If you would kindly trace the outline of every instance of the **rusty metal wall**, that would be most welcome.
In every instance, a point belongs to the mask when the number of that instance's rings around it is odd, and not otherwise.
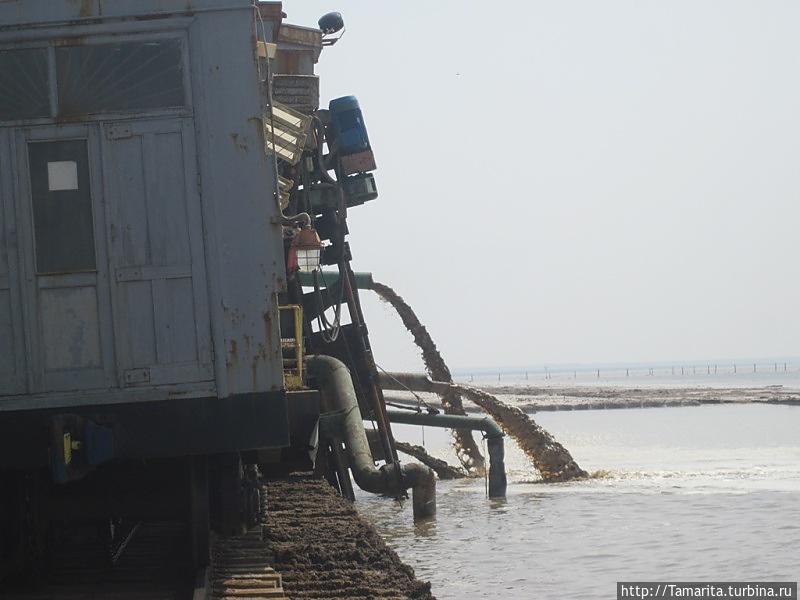
[[[273,160],[265,154],[261,118],[264,113],[263,68],[256,57],[253,9],[250,0],[14,0],[0,3],[0,52],[21,48],[45,48],[51,58],[51,73],[62,68],[63,47],[105,45],[126,53],[125,44],[151,40],[150,46],[176,39],[184,56],[179,97],[187,99],[183,106],[124,105],[111,93],[108,113],[79,114],[59,112],[59,79],[50,75],[51,116],[0,122],[0,410],[152,400],[181,396],[225,396],[281,389],[283,385],[276,294],[284,286],[283,246],[275,199],[276,179]],[[94,226],[95,263],[47,272],[36,256],[36,235],[48,221],[33,210],[40,179],[52,177],[39,203],[51,207],[50,192],[80,188],[91,196],[90,226]],[[73,157],[57,157],[59,141],[82,140],[90,173],[71,183],[69,168]],[[53,145],[50,162],[32,183],[31,144]]]
[[[319,108],[319,77],[311,75],[298,75],[274,74],[272,92],[275,100],[305,114],[311,114]]]

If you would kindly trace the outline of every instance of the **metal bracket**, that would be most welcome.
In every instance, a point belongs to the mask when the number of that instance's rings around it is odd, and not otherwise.
[[[125,385],[132,385],[142,383],[149,383],[151,378],[150,372],[150,368],[144,368],[140,369],[132,369],[124,372]]]
[[[115,125],[106,126],[106,138],[110,141],[126,139],[133,137],[133,132],[130,125],[120,124]]]

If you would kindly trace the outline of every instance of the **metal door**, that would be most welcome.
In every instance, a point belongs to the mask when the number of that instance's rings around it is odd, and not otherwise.
[[[191,119],[164,119],[110,123],[103,126],[103,155],[109,227],[109,243],[114,284],[113,289],[118,356],[123,386],[187,383],[212,380],[213,376],[201,211],[192,123]]]
[[[113,386],[115,382],[110,303],[106,255],[102,235],[105,230],[100,198],[101,182],[97,128],[76,125],[63,127],[35,127],[17,131],[14,154],[18,176],[16,193],[21,269],[24,279],[21,288],[25,309],[24,321],[30,366],[28,380],[30,391],[37,392],[80,390]]]
[[[20,300],[19,270],[15,210],[15,201],[14,161],[11,155],[12,144],[10,130],[0,130],[0,395],[20,394],[26,392],[26,374],[25,345],[22,323],[22,308]]]

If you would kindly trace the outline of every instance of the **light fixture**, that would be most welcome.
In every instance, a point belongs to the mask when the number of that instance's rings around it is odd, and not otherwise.
[[[341,13],[337,12],[332,12],[326,14],[319,19],[318,25],[323,34],[322,46],[331,46],[338,42],[344,34],[345,26]],[[331,35],[341,32],[339,36],[335,38]]]
[[[344,28],[344,22],[341,13],[337,12],[330,12],[322,16],[318,22],[319,27],[323,34],[329,35],[338,32]]]
[[[302,272],[313,272],[319,269],[321,260],[322,243],[318,234],[313,228],[308,227],[300,229],[292,241],[289,252],[288,263],[288,272],[292,273],[298,270]]]

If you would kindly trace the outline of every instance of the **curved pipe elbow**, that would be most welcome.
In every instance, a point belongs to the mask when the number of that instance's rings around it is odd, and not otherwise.
[[[484,417],[483,421],[484,425],[483,431],[484,431],[487,439],[497,438],[501,438],[505,437],[505,434],[501,428],[495,420],[490,417]]]
[[[316,379],[321,397],[321,404],[324,412],[339,412],[343,415],[342,434],[354,479],[359,488],[370,493],[396,495],[411,487],[415,520],[434,516],[436,511],[435,474],[431,469],[421,464],[412,463],[400,466],[400,478],[396,472],[397,465],[386,465],[376,468],[370,449],[349,370],[345,364],[333,357],[317,355],[306,356],[306,368],[309,375]]]
[[[369,467],[351,465],[353,478],[360,489],[367,492],[377,494],[387,494],[396,493],[399,489],[396,478],[390,470],[384,467],[378,468],[371,463]]]
[[[403,474],[403,480],[412,490],[412,500],[414,519],[419,520],[433,517],[436,513],[436,478],[433,470],[426,466],[416,463],[411,463],[400,467]]]

